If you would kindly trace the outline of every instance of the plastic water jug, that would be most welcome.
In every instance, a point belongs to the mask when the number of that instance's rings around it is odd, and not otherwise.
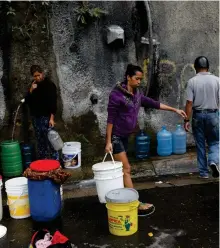
[[[181,125],[177,125],[177,126],[176,130],[172,133],[172,139],[173,153],[176,154],[182,154],[186,153],[186,133],[184,129],[183,129]]]
[[[145,158],[149,157],[150,141],[150,139],[148,135],[142,130],[141,130],[139,134],[136,137],[136,158],[139,159],[145,159]]]
[[[33,155],[34,151],[33,146],[32,144],[23,144],[25,143],[21,144],[21,148],[22,154],[23,165],[24,169],[27,169],[31,163],[34,159],[34,153]]]
[[[158,132],[157,137],[157,141],[158,145],[157,148],[157,152],[159,156],[168,156],[172,154],[172,133],[168,131],[167,131],[165,126],[163,126],[161,130],[161,131]]]
[[[63,148],[64,144],[58,132],[57,132],[53,129],[49,129],[48,132],[48,138],[51,144],[56,151],[61,150]]]

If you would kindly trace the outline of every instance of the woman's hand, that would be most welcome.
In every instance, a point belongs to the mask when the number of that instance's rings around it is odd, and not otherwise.
[[[52,129],[55,125],[55,123],[53,119],[50,119],[49,122],[49,127],[52,127]]]
[[[187,117],[186,113],[182,110],[174,108],[164,104],[160,103],[160,109],[163,110],[172,111],[178,114],[185,119],[187,118]]]
[[[186,114],[183,110],[177,109],[174,111],[185,119],[186,117],[187,119],[187,115]]]
[[[36,81],[34,81],[31,86],[30,91],[31,94],[33,90],[37,88],[37,84]]]
[[[106,143],[105,152],[108,153],[113,152],[113,148],[112,143]]]

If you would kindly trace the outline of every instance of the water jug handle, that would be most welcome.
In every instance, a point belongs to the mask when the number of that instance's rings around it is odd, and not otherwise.
[[[115,166],[115,162],[111,152],[107,153],[106,153],[104,157],[103,162],[104,162],[108,154],[110,154],[111,157],[114,164]]]

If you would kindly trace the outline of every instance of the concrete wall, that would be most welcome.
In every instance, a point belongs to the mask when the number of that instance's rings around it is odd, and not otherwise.
[[[136,8],[136,3],[131,1],[123,2],[110,2],[104,1],[88,3],[90,7],[99,7],[108,11],[108,15],[84,27],[77,24],[75,9],[79,6],[79,2],[53,2],[48,6],[44,6],[41,2],[31,3],[11,3],[17,14],[6,17],[7,26],[11,27],[17,23],[23,24],[26,15],[26,25],[32,22],[36,23],[30,35],[22,36],[16,31],[11,32],[10,49],[10,78],[9,82],[11,95],[4,94],[0,83],[1,102],[0,109],[0,126],[5,130],[3,123],[8,123],[10,118],[5,118],[6,114],[14,111],[16,106],[28,87],[30,81],[29,68],[31,64],[38,63],[45,67],[58,87],[59,93],[59,109],[56,121],[58,130],[65,141],[77,140],[82,142],[84,159],[92,160],[96,159],[98,155],[102,156],[104,147],[104,139],[106,124],[108,95],[116,82],[123,80],[124,72],[128,63],[137,63],[143,67],[145,74],[145,85],[147,84],[148,54],[148,45],[140,45],[140,38],[147,29],[147,20],[141,4]],[[176,107],[183,108],[185,101],[185,86],[188,79],[195,74],[192,64],[196,56],[204,55],[209,58],[212,72],[218,73],[218,55],[219,13],[218,2],[178,2],[169,1],[158,2],[153,0],[150,4],[153,26],[153,36],[160,44],[157,48],[158,62],[157,69],[159,73],[152,83],[151,92],[156,91],[153,95],[161,101]],[[145,126],[146,131],[151,135],[153,146],[155,145],[155,134],[165,124],[169,130],[173,130],[176,124],[182,121],[178,116],[173,113],[153,110],[142,110],[139,117],[141,127]],[[106,27],[112,24],[120,25],[125,31],[125,46],[120,48],[111,47],[106,44],[105,37]],[[98,103],[93,105],[90,98],[94,93],[98,98]],[[19,124],[16,137],[22,139]],[[1,140],[7,138],[5,132],[0,131]],[[190,134],[187,141],[190,145],[194,142]],[[0,55],[0,78],[2,70],[2,57]],[[9,107],[5,108],[5,102]],[[34,137],[30,131],[30,137]]]
[[[196,1],[165,1],[161,2],[151,1],[150,5],[152,16],[154,37],[160,42],[160,73],[159,77],[160,93],[160,100],[173,106],[183,108],[185,104],[185,89],[188,79],[193,76],[195,72],[192,65],[196,57],[203,55],[208,57],[210,61],[210,71],[218,75],[219,73],[219,2],[204,1],[200,2]],[[157,112],[150,121],[151,126],[155,126],[155,132],[163,122],[165,124],[171,129],[173,129],[175,124],[181,120],[171,113]],[[188,143],[193,143],[192,135],[188,134]]]
[[[0,126],[3,126],[3,121],[5,116],[6,108],[5,103],[5,99],[3,86],[4,85],[0,84]],[[2,52],[0,49],[0,79],[2,78],[3,74],[3,65]]]

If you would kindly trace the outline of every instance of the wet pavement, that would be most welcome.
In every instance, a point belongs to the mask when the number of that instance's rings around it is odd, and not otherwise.
[[[153,215],[146,217],[139,217],[139,229],[137,233],[131,236],[125,237],[119,237],[111,235],[108,230],[107,213],[105,205],[99,204],[97,196],[82,198],[68,199],[64,201],[62,213],[62,217],[51,223],[34,223],[31,218],[20,220],[10,219],[7,207],[4,208],[4,217],[0,224],[5,225],[8,229],[7,239],[0,239],[0,248],[27,248],[33,232],[41,228],[48,228],[52,232],[58,229],[71,239],[74,248],[151,248],[212,248],[219,247],[219,186],[217,182],[199,185],[191,185],[180,187],[173,187],[157,188],[139,191],[141,201],[154,203],[156,210]],[[153,237],[147,235],[151,232]]]

